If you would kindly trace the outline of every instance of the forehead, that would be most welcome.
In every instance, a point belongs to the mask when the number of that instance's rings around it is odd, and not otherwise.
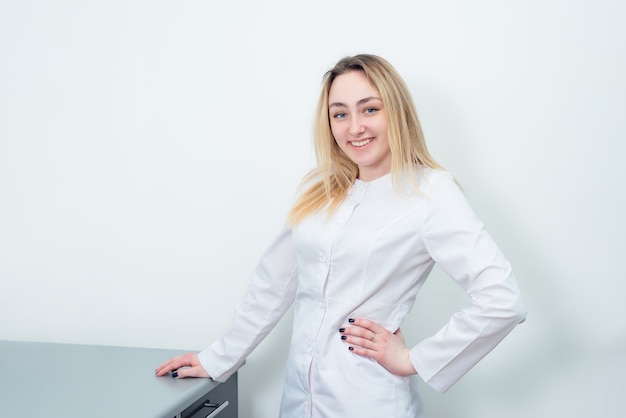
[[[367,97],[380,97],[378,90],[372,85],[365,74],[360,71],[349,71],[338,76],[334,79],[329,91],[329,104],[336,102],[347,104],[355,102]]]

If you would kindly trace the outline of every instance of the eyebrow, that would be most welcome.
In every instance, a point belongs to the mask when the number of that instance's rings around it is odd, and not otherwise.
[[[368,102],[372,100],[375,100],[382,101],[379,97],[371,96],[359,100],[357,103],[357,106],[361,105]],[[330,104],[329,103],[329,108],[336,107],[346,107],[348,106],[344,103],[338,102],[334,102]]]

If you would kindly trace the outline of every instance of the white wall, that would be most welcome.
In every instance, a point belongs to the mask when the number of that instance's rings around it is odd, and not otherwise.
[[[626,369],[626,316],[622,311],[626,282],[620,262],[624,248],[626,171],[621,159],[626,150],[626,36],[624,3],[616,0],[442,1],[316,1],[301,5],[294,1],[174,2],[147,0],[70,1],[0,0],[0,339],[11,339],[175,348],[200,350],[223,332],[261,252],[281,226],[299,180],[313,162],[310,127],[321,76],[339,57],[364,51],[388,58],[404,76],[412,91],[433,155],[459,178],[471,202],[514,265],[529,311],[529,319],[445,396],[422,386],[430,417],[621,417],[626,404],[621,393]],[[292,318],[287,317],[250,358],[241,372],[241,417],[276,417]],[[437,330],[464,299],[449,279],[436,270],[403,329],[411,344]]]

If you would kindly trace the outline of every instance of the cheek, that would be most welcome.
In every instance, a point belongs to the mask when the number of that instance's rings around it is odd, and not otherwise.
[[[382,113],[381,113],[375,122],[376,126],[376,129],[381,133],[386,135],[388,130],[388,124],[386,114]]]
[[[336,124],[332,122],[331,121],[330,126],[331,132],[334,138],[338,138],[339,134],[339,130]]]
[[[331,132],[336,145],[338,145],[340,148],[343,141],[341,141],[342,136],[339,130],[331,125]]]
[[[340,144],[344,143],[342,141],[338,141],[336,137],[335,136],[334,145],[333,143],[334,147],[335,147],[343,151],[345,151],[343,146]]]

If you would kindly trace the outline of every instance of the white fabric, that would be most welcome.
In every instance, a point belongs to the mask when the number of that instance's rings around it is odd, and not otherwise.
[[[368,182],[356,181],[344,202],[330,218],[323,212],[308,217],[292,231],[284,230],[262,258],[243,301],[238,308],[231,328],[221,339],[199,354],[200,362],[215,380],[223,381],[229,377],[271,329],[295,300],[295,312],[292,339],[287,364],[281,414],[284,418],[307,417],[423,417],[421,401],[416,390],[416,377],[400,377],[392,374],[372,360],[354,355],[340,338],[339,327],[349,327],[348,318],[371,318],[392,332],[397,330],[412,307],[417,293],[436,262],[468,293],[468,301],[465,307],[454,315],[442,330],[413,347],[410,352],[411,361],[423,380],[437,391],[444,392],[457,381],[526,316],[510,266],[471,209],[452,176],[447,172],[422,169],[419,180],[420,193],[402,197],[394,191],[390,175]]]

